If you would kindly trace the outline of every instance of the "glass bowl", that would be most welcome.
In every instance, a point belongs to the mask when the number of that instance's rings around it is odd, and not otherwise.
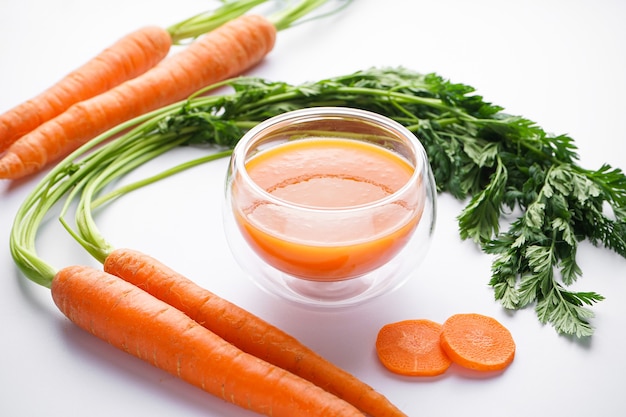
[[[414,134],[395,121],[375,113],[351,108],[335,107],[318,107],[288,112],[262,122],[242,137],[232,154],[226,179],[223,209],[226,237],[234,257],[253,282],[269,293],[299,304],[314,307],[344,307],[356,305],[398,288],[409,279],[423,259],[431,241],[436,219],[436,187],[425,150]]]

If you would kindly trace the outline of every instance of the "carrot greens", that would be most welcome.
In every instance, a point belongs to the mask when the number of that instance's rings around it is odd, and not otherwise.
[[[257,12],[260,6],[266,6],[262,14],[268,18],[279,31],[304,23],[310,20],[324,17],[337,12],[348,6],[354,0],[302,0],[293,5],[291,0],[281,7],[270,8],[266,3],[274,3],[269,0],[223,0],[221,6],[215,9],[203,12],[172,25],[167,28],[174,44],[183,44],[217,28],[225,23],[251,11]],[[315,15],[310,15],[315,10],[320,12]],[[322,6],[328,6],[326,11]]]
[[[591,306],[604,297],[593,291],[572,291],[569,287],[583,274],[575,259],[578,243],[584,239],[612,250],[626,258],[626,177],[620,169],[605,165],[594,171],[579,166],[573,139],[565,135],[550,135],[529,119],[504,113],[502,108],[487,102],[470,86],[451,82],[436,74],[420,74],[404,68],[374,68],[347,75],[296,85],[250,77],[233,78],[200,92],[189,99],[154,112],[125,125],[134,128],[96,150],[80,150],[53,170],[20,210],[12,236],[11,246],[17,263],[29,278],[46,285],[46,269],[31,259],[37,259],[33,236],[42,216],[31,218],[29,214],[49,210],[51,200],[57,200],[70,190],[80,196],[76,216],[77,230],[71,233],[99,260],[106,256],[108,245],[97,229],[91,212],[108,201],[158,179],[162,176],[102,194],[109,184],[135,167],[121,162],[124,157],[138,165],[156,157],[176,145],[201,146],[221,150],[232,148],[247,129],[272,116],[300,108],[331,105],[360,108],[380,113],[398,121],[418,136],[427,150],[439,192],[446,192],[468,203],[457,218],[461,238],[474,240],[484,252],[495,255],[490,282],[496,298],[505,308],[515,310],[534,304],[539,321],[553,325],[558,333],[581,337],[593,335]],[[200,95],[212,89],[229,85],[233,91],[224,94]],[[97,141],[107,141],[113,135],[103,134]],[[175,173],[184,168],[170,168],[167,175]],[[170,137],[178,137],[178,144],[171,143]],[[520,215],[511,221],[511,213]]]

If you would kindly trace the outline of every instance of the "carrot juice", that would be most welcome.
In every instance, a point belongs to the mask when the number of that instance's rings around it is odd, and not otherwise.
[[[416,170],[407,160],[393,151],[373,143],[338,137],[311,137],[285,142],[257,153],[245,162],[245,169],[252,182],[266,193],[269,198],[260,198],[239,185],[236,178],[233,183],[235,219],[246,241],[263,260],[282,272],[302,279],[318,281],[335,281],[355,278],[368,273],[385,264],[399,252],[410,238],[418,223],[424,206],[424,192],[421,184],[402,194],[402,198],[392,198],[412,180]]]

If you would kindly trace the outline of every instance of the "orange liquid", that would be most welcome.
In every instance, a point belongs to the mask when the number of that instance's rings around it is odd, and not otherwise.
[[[233,188],[239,195],[235,201],[245,201],[235,208],[235,217],[247,242],[263,260],[281,271],[303,279],[322,281],[345,280],[363,275],[385,264],[402,249],[417,225],[424,204],[420,202],[398,201],[382,205],[366,213],[335,216],[328,216],[328,209],[357,207],[380,200],[396,191],[408,182],[414,171],[413,167],[397,154],[378,146],[354,140],[335,138],[314,138],[288,142],[257,154],[246,163],[246,169],[254,182],[276,198],[312,209],[299,213],[287,210],[275,204],[242,196],[235,181]]]

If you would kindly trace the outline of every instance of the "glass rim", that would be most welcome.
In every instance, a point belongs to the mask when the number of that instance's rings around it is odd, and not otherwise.
[[[258,124],[245,133],[234,148],[232,158],[234,165],[234,175],[240,175],[242,179],[256,194],[261,196],[265,202],[275,204],[293,210],[321,213],[342,213],[367,210],[373,209],[396,201],[398,196],[407,192],[422,177],[422,186],[426,188],[428,180],[428,160],[424,147],[415,134],[399,123],[386,116],[368,110],[346,107],[310,107],[286,112],[269,118]],[[363,121],[372,122],[390,132],[392,136],[405,138],[410,145],[415,161],[412,174],[406,183],[394,192],[382,198],[364,204],[341,207],[321,207],[295,203],[275,196],[268,192],[256,183],[250,176],[246,168],[246,156],[250,148],[250,144],[268,129],[291,119],[297,121],[318,119],[329,117],[348,117],[356,121]]]

